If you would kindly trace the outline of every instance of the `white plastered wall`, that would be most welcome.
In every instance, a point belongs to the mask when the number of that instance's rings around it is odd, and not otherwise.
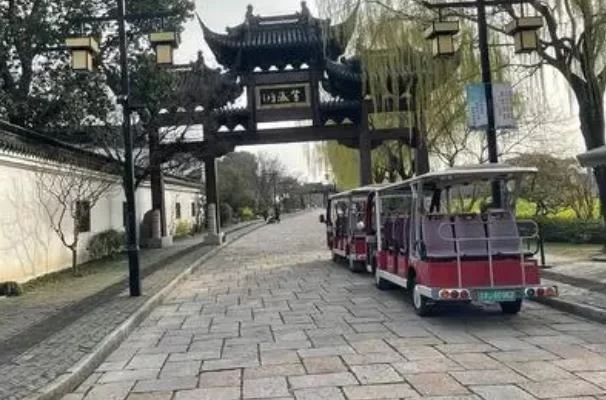
[[[52,164],[36,159],[0,152],[0,282],[9,281],[25,282],[33,278],[71,267],[71,252],[63,246],[56,234],[51,228],[48,217],[41,206],[36,181],[41,176],[38,171],[44,169],[46,174],[53,170]],[[80,234],[79,247],[79,262],[85,262],[88,258],[86,246],[91,236],[109,229],[123,231],[123,204],[125,200],[120,180],[115,184],[91,211],[91,232]],[[197,202],[201,191],[188,185],[170,184],[165,186],[165,198],[167,213],[167,223],[171,234],[176,226],[174,210],[177,201],[181,203],[182,218],[194,223],[195,218],[191,216],[191,202]],[[142,222],[144,214],[151,209],[151,191],[149,183],[145,182],[138,188],[136,196],[138,220]],[[73,222],[68,218],[64,224],[64,231],[70,234]]]

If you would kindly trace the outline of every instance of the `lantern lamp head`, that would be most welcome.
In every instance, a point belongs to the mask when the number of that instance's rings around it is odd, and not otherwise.
[[[97,41],[91,37],[74,37],[66,39],[65,46],[71,51],[71,66],[74,71],[81,72],[92,72],[94,69],[94,58],[100,51]]]
[[[442,21],[438,20],[433,22],[426,30],[424,33],[425,39],[432,40],[432,53],[434,57],[441,56],[450,56],[454,55],[456,51],[454,41],[454,37],[460,30],[458,20],[452,21]]]
[[[543,21],[542,17],[521,17],[510,22],[506,27],[506,32],[514,37],[515,47],[515,53],[530,53],[538,49],[538,36],[537,32],[543,25]]]
[[[151,34],[150,35],[150,41],[154,47],[156,54],[156,61],[158,65],[165,66],[169,66],[174,64],[174,49],[178,47],[179,43],[179,38],[177,32],[156,32]]]

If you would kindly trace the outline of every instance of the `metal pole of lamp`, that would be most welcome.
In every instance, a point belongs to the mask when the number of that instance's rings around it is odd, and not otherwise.
[[[488,156],[489,162],[494,164],[498,163],[498,148],[495,115],[491,71],[490,56],[488,40],[488,29],[486,11],[486,6],[509,5],[513,4],[513,0],[475,0],[471,1],[459,1],[432,3],[428,1],[422,1],[423,5],[428,8],[441,10],[451,8],[475,8],[477,12],[477,22],[482,79],[486,101],[487,111],[487,127],[486,131]],[[492,182],[492,202],[495,207],[503,207],[502,190],[500,182]]]
[[[140,263],[139,252],[138,229],[135,195],[135,170],[133,154],[134,141],[131,126],[131,118],[132,104],[130,98],[130,92],[128,62],[128,52],[126,25],[127,21],[154,19],[161,19],[177,15],[174,11],[162,12],[147,12],[131,14],[126,14],[126,0],[117,0],[117,14],[111,13],[104,16],[97,16],[81,17],[70,20],[74,24],[83,24],[95,22],[117,22],[119,34],[119,62],[121,70],[120,89],[118,100],[122,107],[123,119],[122,126],[124,146],[124,169],[123,184],[126,200],[126,243],[129,265],[129,287],[131,296],[136,297],[141,295]],[[82,72],[93,72],[93,56],[100,53],[99,47],[95,39],[90,36],[84,36],[84,28],[82,25],[82,36],[66,39],[66,47],[72,51],[72,66],[74,70]],[[173,32],[156,32],[156,36],[150,35],[150,40],[156,48],[156,62],[164,66],[173,65],[173,55],[172,51],[178,44],[177,34]],[[167,53],[167,46],[171,46]]]
[[[133,154],[133,139],[131,127],[131,119],[130,90],[128,64],[126,27],[126,0],[118,0],[119,47],[120,51],[121,83],[121,99],[123,115],[122,127],[124,142],[124,187],[127,206],[127,248],[129,268],[129,285],[130,295],[133,297],[141,296],[140,262],[136,211],[135,192],[135,176]]]
[[[497,134],[496,130],[491,71],[490,56],[488,41],[486,10],[485,0],[476,0],[477,7],[479,46],[481,66],[482,80],[485,91],[487,110],[487,144],[489,163],[498,163],[498,153]],[[492,202],[494,207],[498,208],[502,208],[502,195],[500,182],[496,181],[492,183]]]

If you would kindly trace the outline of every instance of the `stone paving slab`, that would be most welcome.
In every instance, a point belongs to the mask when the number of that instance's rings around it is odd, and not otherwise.
[[[122,288],[119,294],[110,299],[103,299],[102,304],[96,304],[78,319],[7,362],[0,364],[0,400],[22,399],[37,395],[38,391],[60,378],[71,372],[72,367],[91,354],[96,345],[100,343],[124,321],[149,300],[150,296],[158,292],[190,265],[198,260],[213,248],[203,246],[158,270],[143,280],[144,296],[137,298],[130,298],[126,290]],[[120,353],[107,360],[115,365],[102,365],[102,369],[118,370],[118,364],[124,370],[137,371],[141,368],[148,370],[162,367],[167,356],[162,353],[168,351],[185,350],[182,345],[178,347],[164,344],[153,348],[163,336],[164,332],[150,332],[141,341],[134,342],[134,348],[128,353]],[[117,382],[107,383],[95,393],[95,397],[107,399],[104,393],[122,390],[126,383],[133,384],[137,379],[119,379],[117,371],[106,371],[110,375],[107,379]],[[247,227],[236,234],[242,235],[257,227]],[[128,372],[132,374],[145,374],[142,372]],[[140,362],[142,358],[147,362]]]
[[[584,316],[602,323],[606,322],[606,262],[583,260],[573,256],[559,256],[547,254],[547,259],[553,267],[542,271],[546,283],[558,285],[560,293],[558,298],[553,300],[549,299],[544,303],[562,310]]]
[[[553,280],[558,275],[574,278],[579,278],[598,283],[593,287],[600,288],[604,288],[606,283],[606,274],[604,271],[605,262],[589,261],[579,261],[572,258],[561,257],[557,258],[547,254],[547,258],[548,264],[555,264],[553,268],[547,270],[547,275],[551,275]]]
[[[606,292],[599,292],[582,287],[571,285],[560,281],[554,280],[544,279],[545,284],[558,285],[559,295],[556,299],[547,299],[540,302],[547,304],[562,310],[576,313],[599,322],[606,322]]]
[[[606,399],[606,338],[603,325],[529,301],[518,316],[504,316],[496,307],[472,306],[450,309],[426,319],[416,316],[403,290],[379,291],[370,276],[350,273],[345,266],[333,264],[325,248],[323,229],[312,212],[265,228],[225,249],[176,289],[120,347],[87,381],[65,400],[88,400],[98,398],[98,393],[111,394],[118,400],[129,400],[136,395],[172,399],[239,399],[352,400],[396,399],[473,400]],[[103,383],[117,375],[116,370],[128,375],[140,370],[143,378],[133,377],[129,382]],[[155,378],[149,380],[143,360],[149,355],[150,363],[160,370]],[[195,380],[191,377],[199,362],[200,371]],[[171,371],[169,379],[161,376],[164,369]],[[182,363],[183,369],[174,368],[175,363]]]

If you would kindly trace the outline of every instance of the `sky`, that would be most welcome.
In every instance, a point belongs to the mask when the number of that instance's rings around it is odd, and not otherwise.
[[[241,24],[244,20],[247,5],[253,3],[255,14],[266,16],[270,15],[291,14],[300,10],[300,0],[196,0],[197,11],[206,25],[217,33],[225,33],[225,27]],[[250,147],[240,147],[236,150],[250,151],[256,153],[262,153],[277,156],[290,172],[304,181],[315,182],[323,180],[324,172],[323,167],[308,164],[306,155],[316,144],[306,143],[304,144],[272,145],[266,145]],[[195,59],[199,50],[203,49],[206,63],[217,66],[211,51],[205,44],[202,31],[196,19],[188,23],[182,37],[182,42],[176,54],[176,63],[185,63]],[[308,1],[310,8],[314,11],[313,1]]]

